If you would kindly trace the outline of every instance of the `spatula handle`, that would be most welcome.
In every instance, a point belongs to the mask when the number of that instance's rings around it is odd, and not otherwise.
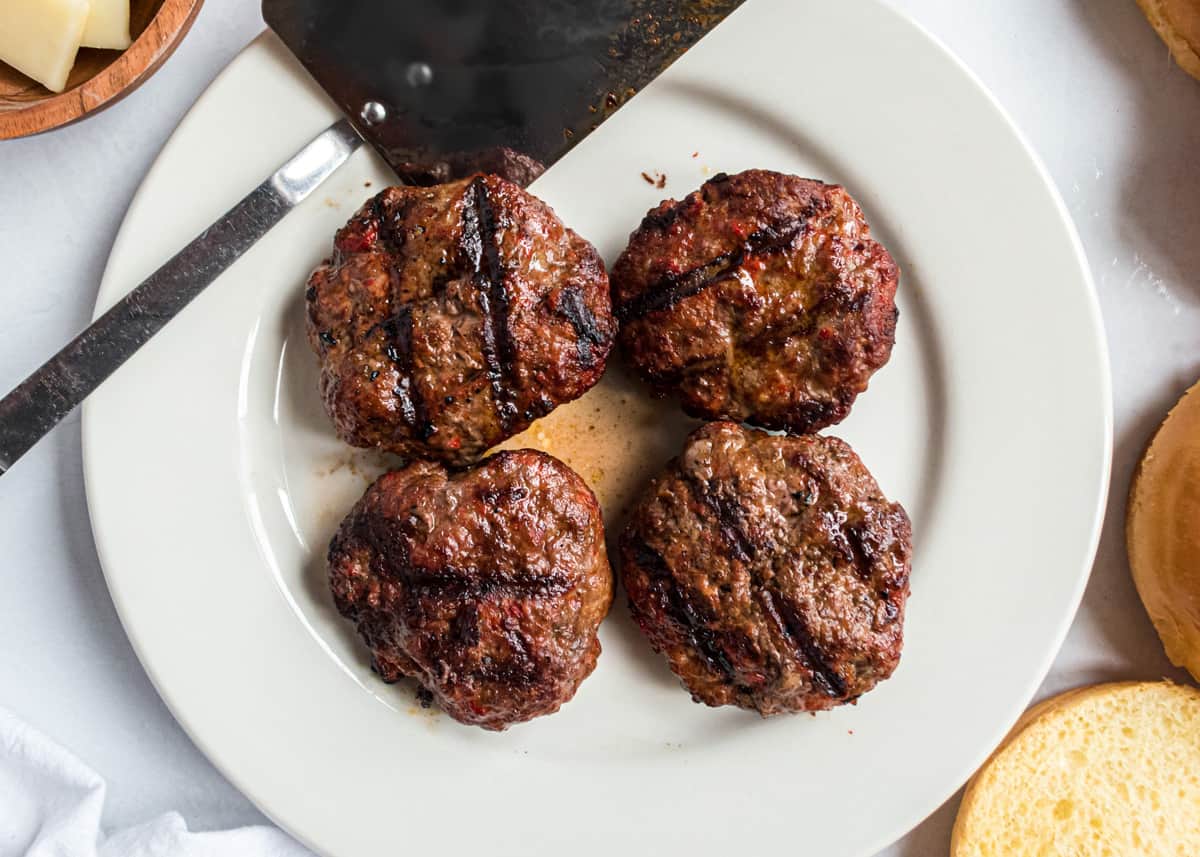
[[[177,314],[348,159],[362,141],[345,118],[323,132],[234,207],[101,316],[46,363],[0,401],[0,475],[77,406]]]

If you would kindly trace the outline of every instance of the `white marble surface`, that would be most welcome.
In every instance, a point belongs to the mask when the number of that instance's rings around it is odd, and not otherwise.
[[[1131,0],[982,0],[966,4],[936,0],[891,0],[949,45],[995,93],[1047,164],[1077,222],[1094,271],[1110,342],[1116,406],[1116,455],[1108,521],[1085,602],[1041,695],[1091,681],[1174,676],[1129,582],[1122,535],[1123,497],[1139,450],[1168,407],[1200,374],[1200,86],[1175,67]],[[122,827],[177,808],[196,830],[262,822],[261,814],[214,770],[178,727],[145,677],[115,616],[94,551],[83,493],[79,451],[79,421],[75,415],[56,431],[0,482],[0,587],[0,702],[73,750],[110,780],[107,824]],[[0,388],[8,390],[75,332],[88,317],[109,248],[130,198],[172,128],[210,80],[263,26],[254,0],[208,0],[190,36],[161,72],[136,93],[99,117],[50,135],[0,144],[0,251],[7,262],[0,289],[9,308],[0,324]],[[957,798],[884,854],[888,857],[935,857],[946,854]],[[996,253],[1021,253],[996,235]]]

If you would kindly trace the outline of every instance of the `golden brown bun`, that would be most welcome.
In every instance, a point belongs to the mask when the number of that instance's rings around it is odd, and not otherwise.
[[[1137,0],[1149,20],[1168,47],[1177,64],[1194,77],[1200,79],[1200,0]]]
[[[953,831],[950,857],[1021,857],[1035,855],[1175,857],[1200,853],[1200,690],[1164,682],[1103,684],[1074,690],[1034,706],[969,783]]]
[[[1200,679],[1200,391],[1200,384],[1190,389],[1170,413],[1148,447],[1134,477],[1127,509],[1126,531],[1127,547],[1135,585],[1172,663],[1187,669],[1195,678]]]

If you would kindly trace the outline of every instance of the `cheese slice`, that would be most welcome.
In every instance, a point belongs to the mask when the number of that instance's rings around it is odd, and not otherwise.
[[[129,0],[91,0],[91,13],[84,30],[81,44],[85,47],[124,50],[130,46],[130,7]]]
[[[62,92],[75,59],[91,9],[91,0],[0,0],[0,59],[55,92]]]

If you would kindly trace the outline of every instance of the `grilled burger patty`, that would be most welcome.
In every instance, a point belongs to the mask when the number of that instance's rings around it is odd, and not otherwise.
[[[841,187],[764,170],[751,170],[733,176],[717,175],[681,201],[667,200],[649,212],[612,269],[613,304],[621,326],[619,341],[629,363],[660,394],[677,392],[687,413],[703,419],[731,419],[796,434],[814,431],[843,420],[871,377],[890,358],[897,317],[894,300],[899,272],[890,254],[874,240],[857,204]]]
[[[682,452],[651,484],[635,506],[620,540],[620,567],[635,621],[698,702],[755,709],[763,715],[826,709],[854,700],[893,673],[900,656],[910,568],[910,523],[902,506],[888,502],[856,454],[841,440],[820,436],[776,437],[726,421],[702,426],[690,435]]]
[[[607,557],[601,513],[595,497],[581,478],[561,461],[533,449],[501,453],[465,471],[450,474],[440,463],[418,462],[376,480],[344,521],[329,548],[329,579],[337,610],[355,624],[373,655],[373,666],[386,682],[413,676],[455,720],[493,730],[559,710],[593,669],[601,648],[596,632],[612,601],[613,578]]]
[[[373,198],[337,233],[333,255],[312,274],[306,291],[308,340],[321,361],[320,390],[340,438],[357,447],[375,447],[409,457],[466,464],[558,406],[583,394],[601,378],[616,330],[604,264],[592,245],[564,226],[545,203],[497,176],[478,176],[429,188],[392,187]]]

